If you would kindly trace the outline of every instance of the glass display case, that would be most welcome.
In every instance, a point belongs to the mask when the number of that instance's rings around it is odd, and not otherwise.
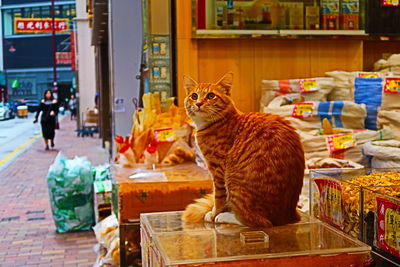
[[[376,254],[385,259],[389,263],[400,262],[400,169],[360,169],[358,170],[343,170],[339,172],[331,173],[321,172],[312,172],[311,176],[313,177],[310,182],[310,210],[313,216],[322,220],[332,225],[346,233],[361,240],[371,246]]]
[[[142,266],[207,266],[211,263],[213,267],[230,266],[355,266],[361,266],[370,259],[370,247],[365,244],[342,233],[326,224],[302,214],[302,219],[299,223],[265,229],[254,229],[242,226],[230,225],[231,226],[200,223],[182,223],[181,218],[182,212],[166,212],[164,213],[141,214],[141,230]]]
[[[193,2],[193,11],[195,15],[194,28],[194,37],[200,38],[205,37],[229,35],[246,36],[274,35],[278,36],[291,35],[365,35],[365,0],[198,0]]]

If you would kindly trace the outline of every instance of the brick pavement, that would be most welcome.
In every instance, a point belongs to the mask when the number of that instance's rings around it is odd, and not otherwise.
[[[96,256],[92,248],[95,242],[93,231],[58,234],[56,230],[52,217],[48,194],[47,185],[45,179],[48,170],[59,150],[70,158],[76,155],[81,156],[86,154],[94,148],[99,147],[101,143],[100,139],[88,137],[82,138],[76,137],[75,130],[76,122],[66,117],[61,121],[61,129],[56,131],[55,150],[51,151],[45,151],[42,139],[38,139],[26,152],[21,155],[9,166],[0,172],[0,266],[90,266],[94,263]]]

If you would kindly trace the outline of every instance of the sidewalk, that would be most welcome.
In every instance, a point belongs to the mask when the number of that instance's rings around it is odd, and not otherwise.
[[[57,234],[53,220],[49,200],[47,186],[45,178],[49,167],[53,162],[58,152],[61,151],[68,157],[88,155],[93,165],[103,163],[105,159],[104,155],[98,153],[100,149],[101,139],[89,137],[77,137],[75,131],[77,121],[71,121],[67,115],[60,123],[61,129],[56,131],[55,150],[49,151],[44,151],[44,145],[40,137],[25,153],[21,155],[9,166],[0,172],[0,266],[90,266],[95,262],[96,256],[92,248],[96,242],[92,231]]]

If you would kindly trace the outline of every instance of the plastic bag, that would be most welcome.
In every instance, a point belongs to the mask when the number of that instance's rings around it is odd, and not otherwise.
[[[110,166],[107,162],[107,164],[100,165],[93,168],[93,172],[94,180],[97,181],[104,181],[109,180],[111,179],[110,172]]]
[[[94,226],[93,228],[96,238],[99,243],[99,246],[95,246],[95,251],[98,252],[98,257],[96,262],[94,266],[119,266],[119,227],[118,220],[114,214],[109,216]]]
[[[60,152],[57,156],[54,162],[50,167],[46,179],[49,191],[50,200],[53,216],[58,232],[62,233],[64,232],[82,230],[90,230],[94,222],[93,197],[93,183],[92,168],[91,164],[86,157],[79,157],[69,160]]]

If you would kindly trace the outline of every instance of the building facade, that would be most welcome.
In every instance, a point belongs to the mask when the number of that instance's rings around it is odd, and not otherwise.
[[[51,21],[52,14],[50,1],[30,0],[2,0],[1,7],[2,18],[3,70],[7,84],[8,96],[9,100],[28,99],[41,99],[44,91],[48,89],[53,89],[54,76],[53,69],[53,43]],[[56,76],[58,91],[58,98],[60,102],[66,101],[70,94],[75,92],[75,75],[71,68],[71,64],[74,60],[74,55],[71,51],[71,41],[74,34],[74,25],[73,20],[76,16],[75,1],[65,1],[55,0],[56,51]]]
[[[96,86],[95,65],[95,53],[94,48],[91,44],[92,38],[91,28],[90,28],[87,10],[86,0],[76,0],[76,10],[75,27],[76,31],[75,44],[76,62],[77,92],[79,92],[79,101],[80,127],[83,123],[85,113],[88,109],[92,109],[95,105]]]

